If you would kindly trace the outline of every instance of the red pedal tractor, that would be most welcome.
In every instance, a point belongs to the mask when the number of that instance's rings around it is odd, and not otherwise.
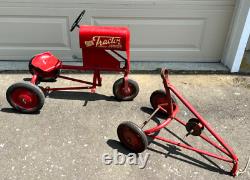
[[[44,93],[53,91],[66,90],[90,89],[92,93],[95,92],[96,87],[102,85],[102,79],[100,75],[100,71],[119,72],[124,73],[124,77],[117,80],[113,86],[113,93],[116,99],[121,101],[128,100],[133,100],[137,95],[139,91],[138,84],[134,81],[127,78],[130,71],[130,33],[128,28],[124,27],[91,26],[86,25],[82,26],[78,26],[85,12],[84,9],[73,24],[70,30],[72,32],[77,26],[79,29],[80,47],[82,48],[83,60],[82,66],[64,65],[59,59],[49,52],[45,52],[37,55],[32,58],[29,64],[29,70],[32,75],[32,78],[30,82],[22,82],[11,85],[6,92],[6,96],[9,103],[13,108],[23,113],[32,113],[40,110],[43,106],[45,99]],[[85,84],[85,86],[76,87],[44,88],[40,88],[37,86],[40,82],[47,81],[53,81],[58,78],[60,78]],[[93,71],[93,82],[90,82],[60,75],[60,71],[61,70],[68,70]],[[118,51],[126,51],[126,58],[121,55]]]

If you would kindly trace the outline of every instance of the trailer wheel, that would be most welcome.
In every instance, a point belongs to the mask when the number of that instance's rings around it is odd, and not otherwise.
[[[129,101],[133,100],[138,94],[139,92],[139,88],[138,83],[130,79],[128,79],[128,88],[127,92],[126,89],[124,87],[124,78],[120,78],[114,83],[113,88],[113,93],[116,99],[122,101]]]
[[[31,83],[27,82],[19,82],[21,83],[16,83],[12,85],[7,89],[6,96],[7,100],[12,107],[18,111],[24,113],[33,113],[38,111],[42,108],[44,104],[45,98],[44,94],[40,88]]]
[[[60,74],[60,69],[56,69],[48,73],[46,72],[44,72],[37,68],[32,65],[32,61],[34,57],[29,61],[29,72],[33,75],[35,71],[38,73],[38,80],[41,82],[55,82],[57,78]]]
[[[166,105],[161,106],[163,107],[163,108],[167,110],[167,105],[166,102],[167,104],[167,96],[165,91],[161,90],[157,90],[153,92],[150,97],[150,101],[151,105],[155,111],[158,107],[158,105],[163,104],[166,104]],[[175,97],[173,96],[171,96],[172,102],[172,103],[177,105],[177,101]],[[166,112],[160,109],[159,112],[166,114]]]
[[[144,151],[147,147],[148,145],[148,141],[147,137],[141,128],[132,122],[127,121],[120,124],[117,129],[117,133],[120,141],[125,147],[132,151],[136,153],[140,153]]]

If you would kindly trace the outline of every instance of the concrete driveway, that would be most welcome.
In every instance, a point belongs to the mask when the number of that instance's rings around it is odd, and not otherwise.
[[[117,152],[127,155],[129,152],[120,145],[116,133],[117,126],[124,121],[132,121],[137,124],[143,123],[152,111],[149,100],[151,93],[155,90],[163,88],[160,75],[141,74],[129,76],[138,82],[140,87],[140,93],[134,101],[128,102],[116,102],[112,95],[112,85],[121,75],[103,75],[103,87],[97,89],[96,95],[81,91],[75,92],[56,92],[49,95],[40,113],[30,115],[17,113],[11,109],[5,98],[5,93],[8,86],[30,76],[26,74],[1,74],[0,85],[0,158],[0,179],[84,179],[178,179],[234,179],[225,172],[231,168],[228,164],[211,158],[157,141],[151,143],[146,151],[141,155],[150,154],[145,169],[140,169],[138,165],[114,165],[116,164],[106,165],[102,162],[102,157],[105,153],[111,156]],[[232,146],[239,158],[241,168],[244,166],[250,154],[250,77],[244,76],[216,75],[170,75],[171,80],[176,87],[197,109],[220,135]],[[191,144],[216,153],[212,147],[202,142],[199,138],[192,136],[183,139],[186,133],[185,128],[174,122],[160,132],[162,136]],[[181,111],[179,116],[187,121],[191,117],[187,109],[180,105]],[[76,85],[71,82],[59,80],[49,86],[55,86]],[[250,179],[250,168],[246,173],[237,179]],[[71,77],[82,77],[86,79],[91,79],[90,75],[75,74]],[[158,117],[155,121],[162,121]],[[152,121],[151,125],[156,124]]]

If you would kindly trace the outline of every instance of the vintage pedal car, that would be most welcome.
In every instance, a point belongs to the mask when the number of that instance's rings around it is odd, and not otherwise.
[[[30,82],[22,82],[11,85],[6,92],[6,96],[9,103],[14,109],[24,113],[32,113],[40,110],[43,106],[45,99],[44,93],[53,91],[66,90],[90,89],[92,93],[95,92],[96,87],[102,85],[102,79],[100,75],[100,71],[116,72],[120,72],[124,74],[124,77],[117,80],[113,86],[113,93],[116,99],[121,101],[126,100],[133,100],[137,95],[139,91],[138,84],[134,81],[127,78],[130,71],[130,33],[127,27],[90,26],[88,25],[78,26],[85,12],[84,9],[73,24],[70,31],[73,31],[77,26],[79,29],[80,46],[82,50],[83,58],[83,62],[82,66],[64,65],[62,61],[61,61],[50,52],[45,52],[37,55],[32,58],[29,64],[29,69],[32,77]],[[53,81],[58,78],[60,78],[85,84],[85,86],[76,87],[42,88],[38,87],[39,83],[45,81]],[[93,71],[93,81],[91,82],[64,76],[60,74],[60,70],[68,70]],[[124,51],[127,57],[122,56],[120,52]]]

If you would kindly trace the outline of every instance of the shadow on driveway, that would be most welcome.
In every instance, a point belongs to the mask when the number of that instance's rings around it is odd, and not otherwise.
[[[118,101],[112,96],[108,96],[96,93],[85,92],[73,91],[55,91],[48,94],[48,96],[49,98],[56,99],[75,100],[85,101],[84,106],[86,106],[89,100],[90,101],[96,101],[100,100],[111,101]]]
[[[85,101],[84,105],[82,106],[87,106],[87,103],[90,101],[96,101],[100,100],[111,101],[118,101],[112,96],[106,96],[101,94],[95,93],[84,92],[70,91],[55,91],[48,94],[47,93],[47,97],[54,99],[74,100]],[[1,112],[8,113],[13,113],[22,114],[16,110],[12,108],[3,108],[2,107]],[[39,111],[34,113],[32,114],[38,114],[41,112]]]

